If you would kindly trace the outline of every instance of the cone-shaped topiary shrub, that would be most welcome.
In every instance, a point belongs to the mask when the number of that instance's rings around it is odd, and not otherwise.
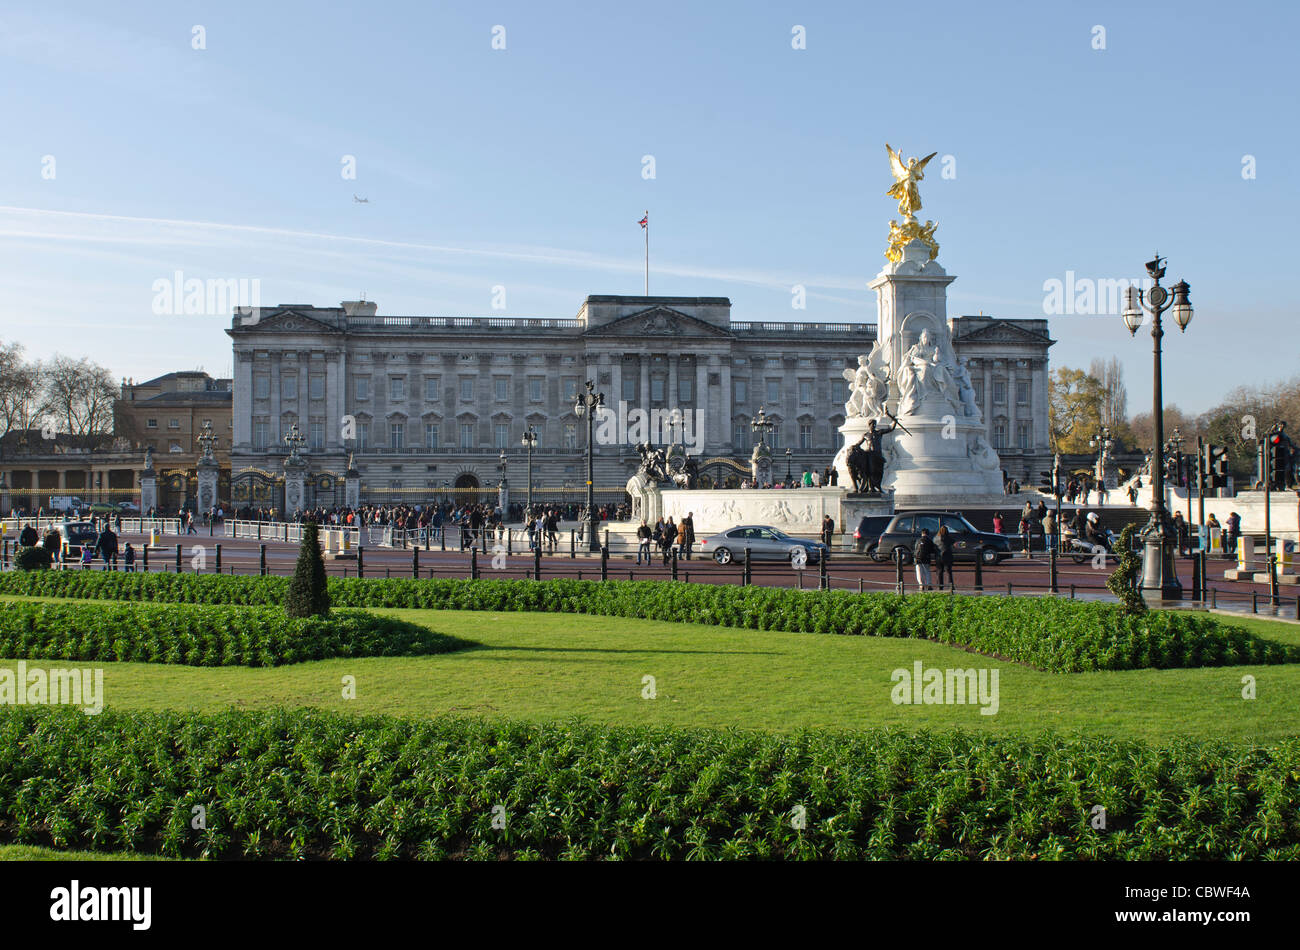
[[[1117,543],[1118,567],[1108,578],[1106,586],[1121,602],[1121,613],[1128,615],[1137,615],[1146,611],[1147,607],[1138,588],[1138,582],[1142,567],[1141,559],[1133,550],[1133,537],[1137,530],[1137,525],[1129,524],[1122,530]]]
[[[318,525],[314,522],[306,522],[304,526],[300,550],[294,574],[290,582],[284,601],[286,615],[290,617],[325,616],[329,614],[330,604],[325,568],[318,541]]]

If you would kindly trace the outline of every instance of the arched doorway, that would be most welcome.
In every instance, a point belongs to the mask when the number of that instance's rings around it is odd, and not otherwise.
[[[454,483],[456,505],[474,504],[479,500],[479,493],[480,483],[478,479],[473,473],[465,472],[457,476]]]

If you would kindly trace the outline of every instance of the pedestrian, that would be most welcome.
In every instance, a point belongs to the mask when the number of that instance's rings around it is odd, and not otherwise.
[[[994,514],[992,521],[994,534],[1004,534],[1004,522],[1000,512]]]
[[[643,518],[640,525],[637,530],[638,543],[636,564],[641,566],[643,555],[646,566],[650,564],[650,545],[653,534],[652,530],[648,525],[647,521]]]
[[[928,528],[922,529],[921,534],[914,547],[913,555],[919,590],[931,590],[931,569],[935,548]]]
[[[1032,522],[1028,514],[1022,513],[1018,528],[1022,538],[1022,546],[1024,555],[1028,559],[1033,559],[1032,548]]]
[[[1215,531],[1219,533],[1218,542],[1222,554],[1222,539],[1223,541],[1222,527],[1212,511],[1208,517],[1206,524],[1206,534],[1207,554],[1209,546],[1213,545],[1215,541]]]
[[[937,571],[937,585],[939,589],[943,589],[945,574],[946,574],[950,588],[955,588],[955,579],[953,575],[953,542],[952,537],[946,525],[942,525],[935,537]]]
[[[124,551],[124,568],[127,573],[135,573],[135,550],[132,544],[128,542],[125,546]]]
[[[1181,511],[1175,512],[1172,520],[1176,535],[1175,534],[1178,556],[1184,556],[1187,543],[1187,526]]]
[[[1056,515],[1054,511],[1048,509],[1043,518],[1043,526],[1045,545],[1046,550],[1049,552],[1056,549]]]
[[[672,520],[670,515],[664,522],[660,539],[660,545],[663,565],[667,566],[669,562],[670,552],[675,541],[677,532],[676,526]]]
[[[686,540],[687,536],[686,532],[685,519],[678,524],[677,536],[676,540],[679,558],[686,547]]]
[[[801,481],[803,487],[812,487],[813,484],[811,474],[808,470],[805,469],[802,474]]]
[[[820,534],[822,543],[826,545],[828,548],[832,548],[835,532],[835,521],[829,514],[823,517]]]
[[[1239,513],[1232,511],[1225,523],[1226,535],[1224,546],[1224,557],[1236,557],[1237,549],[1237,542],[1240,535],[1240,518]]]
[[[118,550],[118,540],[116,535],[112,530],[106,517],[104,527],[97,540],[95,546],[96,553],[103,559],[103,570],[109,570],[112,563],[116,561]]]
[[[692,559],[692,547],[696,540],[693,518],[693,512],[688,512],[682,522],[685,532],[684,556],[686,560]]]

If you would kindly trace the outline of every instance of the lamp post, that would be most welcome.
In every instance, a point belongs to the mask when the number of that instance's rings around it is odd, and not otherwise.
[[[587,512],[586,516],[587,548],[589,552],[597,553],[601,550],[597,535],[597,519],[594,504],[594,452],[593,429],[596,413],[604,408],[604,395],[595,391],[593,382],[589,379],[586,383],[586,391],[578,394],[575,400],[574,411],[579,418],[585,417],[587,424]]]
[[[766,434],[775,427],[775,423],[767,419],[764,407],[760,406],[757,415],[751,419],[751,429],[759,434],[759,442],[760,446],[766,446]]]
[[[522,434],[521,445],[526,449],[527,457],[527,480],[525,521],[532,518],[532,487],[533,483],[532,464],[532,455],[538,441],[538,434],[534,426],[529,425]]]
[[[786,487],[789,488],[792,477],[792,448],[788,446],[785,451],[785,455],[787,460],[787,466]]]
[[[1141,325],[1143,309],[1152,315],[1153,361],[1153,461],[1160,458],[1164,441],[1161,348],[1163,333],[1162,316],[1170,307],[1181,332],[1185,330],[1193,315],[1188,283],[1181,280],[1172,287],[1172,294],[1159,283],[1165,273],[1164,260],[1157,255],[1145,266],[1155,285],[1145,292],[1131,286],[1126,290],[1125,323],[1133,337]],[[1151,516],[1141,535],[1144,547],[1141,587],[1142,596],[1150,600],[1181,600],[1182,587],[1176,576],[1173,553],[1174,531],[1165,503],[1163,466],[1154,463],[1151,467],[1152,487]]]
[[[1095,469],[1095,475],[1099,490],[1099,499],[1104,495],[1106,488],[1106,469],[1113,443],[1110,427],[1102,426],[1099,433],[1093,436],[1089,442],[1090,448],[1098,449],[1098,457]]]

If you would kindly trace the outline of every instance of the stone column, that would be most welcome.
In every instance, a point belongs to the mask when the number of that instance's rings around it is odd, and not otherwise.
[[[732,395],[731,354],[727,352],[720,357],[720,389],[717,412],[719,429],[718,436],[718,446],[730,446],[732,437],[731,427],[732,407]]]
[[[295,510],[301,508],[305,505],[305,485],[306,463],[300,458],[290,458],[285,459],[284,466],[285,476],[284,501],[282,507],[282,520],[290,520]]]
[[[678,373],[678,361],[679,357],[675,354],[668,354],[668,378],[665,404],[669,409],[679,406]]]
[[[146,516],[149,510],[157,507],[157,498],[156,475],[155,471],[151,466],[140,472],[140,507],[141,517]]]
[[[638,404],[645,412],[649,412],[651,403],[650,396],[650,378],[649,369],[650,357],[647,351],[643,350],[639,353],[640,367],[640,389],[637,399]]]
[[[280,370],[281,357],[279,353],[271,353],[268,366],[270,397],[270,446],[274,447],[279,444],[284,434],[281,428],[281,393]]]
[[[622,367],[623,361],[620,354],[616,358],[611,358],[611,386],[612,392],[607,402],[617,411],[618,406],[623,397],[622,392]]]
[[[339,361],[337,353],[327,353],[325,359],[325,393],[324,408],[325,416],[324,423],[326,430],[323,448],[327,451],[341,448],[342,444],[341,438],[342,432],[341,413],[339,409],[338,391],[342,383],[339,372]]]
[[[708,382],[708,368],[705,357],[697,355],[696,360],[696,375],[693,408],[694,437],[701,448],[707,443],[710,433],[708,421],[708,409],[709,403],[707,386]]]
[[[983,386],[981,410],[991,439],[993,408],[992,381],[992,360],[986,358],[981,360],[983,371]]]
[[[1007,432],[1008,444],[1007,448],[1011,451],[1019,451],[1019,444],[1017,432],[1016,393],[1017,366],[1015,357],[1006,361],[1007,369]]]

